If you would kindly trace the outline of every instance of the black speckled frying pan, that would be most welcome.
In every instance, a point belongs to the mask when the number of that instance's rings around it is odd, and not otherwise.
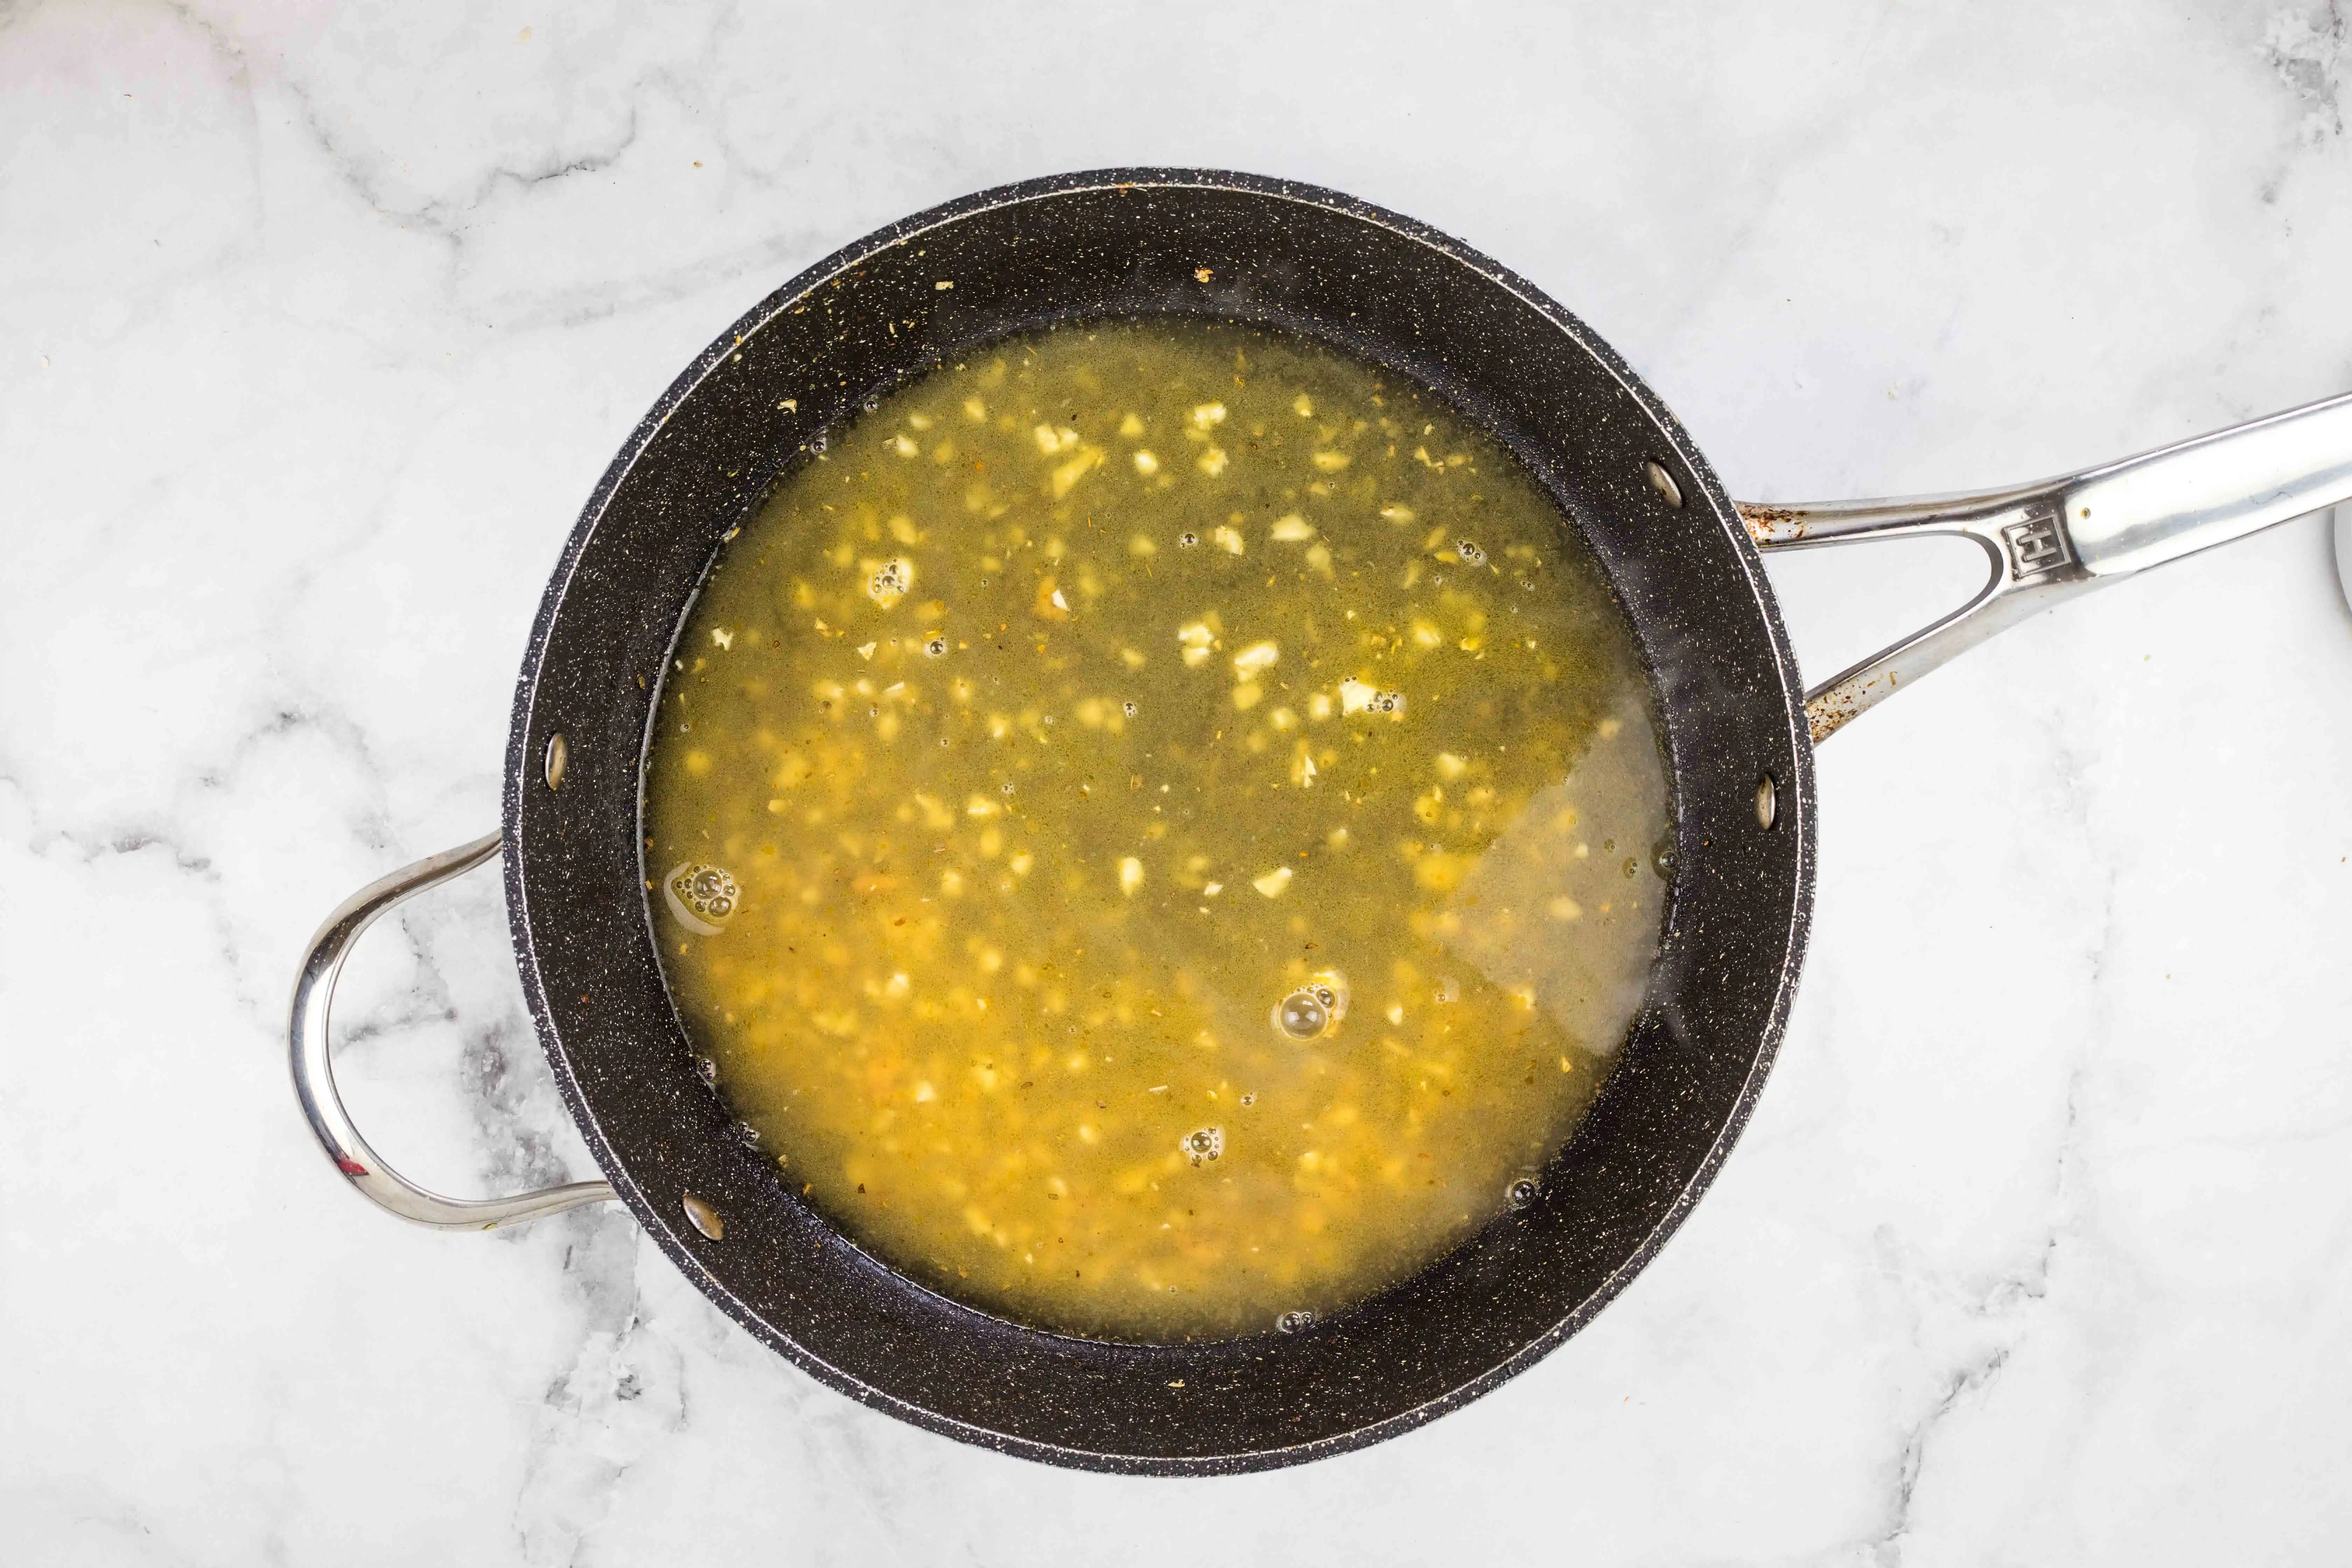
[[[1223,1472],[1300,1462],[1414,1427],[1499,1384],[1579,1331],[1649,1261],[1706,1189],[1751,1110],[1779,1042],[1805,946],[1814,870],[1813,744],[1855,712],[1984,632],[2063,596],[2352,493],[2352,397],[2061,481],[1932,502],[1740,510],[1675,418],[1604,342],[1528,282],[1440,233],[1333,193],[1225,173],[1139,170],[1058,177],[988,192],[908,219],[843,250],[764,300],[682,374],[616,456],[570,537],[535,622],[515,697],[500,833],[402,871],[355,896],[321,929],[297,984],[290,1033],[296,1088],[313,1129],[353,1186],[410,1220],[483,1229],[617,1195],[709,1297],[780,1353],[862,1401],[950,1436],[1055,1464],[1137,1472]],[[673,1011],[656,960],[638,827],[643,760],[669,649],[719,545],[819,434],[878,392],[987,340],[1072,320],[1163,313],[1261,322],[1334,343],[1391,366],[1448,398],[1516,450],[1600,557],[1648,661],[1678,814],[1667,931],[1618,1067],[1527,1208],[1509,1213],[1422,1273],[1360,1307],[1296,1331],[1167,1348],[1094,1342],[1028,1330],[941,1299],[848,1245],[735,1137]],[[358,1134],[334,1093],[326,1041],[331,985],[351,942],[383,909],[503,852],[514,952],[548,1058],[606,1182],[481,1203],[441,1199],[398,1178]],[[1806,696],[1757,549],[1918,531],[1963,533],[1986,550],[1988,584],[1966,608]]]

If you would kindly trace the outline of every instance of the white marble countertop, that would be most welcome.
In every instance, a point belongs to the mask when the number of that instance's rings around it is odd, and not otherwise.
[[[0,1556],[37,1563],[2321,1563],[2352,1549],[2352,632],[2320,520],[2307,518],[2013,630],[1842,733],[1822,753],[1819,923],[1787,1044],[1756,1119],[1695,1218],[1593,1328],[1497,1393],[1405,1438],[1307,1468],[1217,1482],[1099,1478],[1003,1458],[898,1425],[816,1385],[719,1315],[617,1212],[569,1215],[498,1239],[415,1232],[366,1208],[320,1160],[287,1090],[282,1031],[292,964],[320,914],[363,880],[492,826],[511,680],[547,572],[596,475],[656,393],[722,325],[805,264],[902,214],[1009,178],[1121,163],[1222,164],[1327,184],[1421,217],[1507,261],[1584,316],[1674,405],[1736,491],[1765,500],[1939,490],[2052,473],[2352,387],[2352,41],[2337,5],[1381,9],[379,7],[79,0],[0,10]],[[522,1013],[494,877],[475,876],[385,931],[353,965],[344,1069],[354,1112],[404,1168],[451,1191],[502,1190],[586,1165]],[[1955,591],[1968,567],[1929,548],[1777,567],[1801,655],[1818,674]]]

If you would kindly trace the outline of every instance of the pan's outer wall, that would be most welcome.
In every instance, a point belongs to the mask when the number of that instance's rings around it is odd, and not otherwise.
[[[664,1250],[713,1300],[770,1345],[835,1387],[916,1424],[1004,1451],[1070,1466],[1135,1472],[1220,1473],[1298,1462],[1401,1433],[1495,1386],[1580,1328],[1646,1263],[1707,1184],[1749,1111],[1781,1031],[1803,945],[1813,876],[1811,761],[1794,664],[1758,560],[1715,477],[1671,416],[1596,336],[1523,280],[1429,228],[1328,192],[1220,172],[1120,171],[1062,177],[985,193],[908,220],[824,261],[763,301],[679,377],[615,458],[578,521],[543,601],[520,675],[507,760],[504,829],[511,931],[530,1006],[559,1082],[599,1164]],[[1057,320],[1171,311],[1267,322],[1351,346],[1442,392],[1510,443],[1581,526],[1606,565],[1651,664],[1671,753],[1679,825],[1669,933],[1623,1059],[1588,1119],[1546,1174],[1541,1196],[1411,1281],[1307,1331],[1180,1348],[1110,1345],[1034,1332],[968,1310],[903,1280],[842,1240],[728,1131],[724,1110],[699,1080],[658,970],[637,845],[641,763],[665,659],[718,543],[803,445],[874,393],[963,346]],[[724,1241],[710,1242],[684,1221],[688,1190],[724,1215]],[[541,759],[559,731],[571,756],[560,793],[546,787]],[[1688,504],[1674,510],[1644,480],[1652,458],[1674,475]],[[1779,826],[1759,826],[1755,783],[1778,782]]]

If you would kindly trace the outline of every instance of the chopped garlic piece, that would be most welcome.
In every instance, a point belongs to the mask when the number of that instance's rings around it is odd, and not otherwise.
[[[1247,677],[1278,662],[1280,655],[1278,644],[1272,640],[1265,640],[1252,645],[1233,657],[1233,664],[1237,676]]]
[[[1211,402],[1195,406],[1192,411],[1191,416],[1194,425],[1204,430],[1223,421],[1227,416],[1227,411],[1223,402]]]
[[[1269,898],[1279,896],[1288,886],[1294,875],[1289,867],[1280,867],[1254,879],[1252,886],[1264,896]]]
[[[1271,527],[1269,536],[1272,540],[1281,542],[1301,542],[1313,538],[1315,531],[1299,513],[1290,513],[1277,520]]]
[[[1237,529],[1228,525],[1221,525],[1212,531],[1211,540],[1230,553],[1239,555],[1244,552],[1245,545],[1243,536]]]
[[[1051,493],[1057,500],[1066,497],[1076,485],[1105,459],[1101,448],[1087,447],[1080,449],[1076,455],[1054,469],[1050,482]]]
[[[1123,894],[1130,896],[1140,887],[1144,879],[1144,871],[1139,858],[1128,857],[1118,861],[1118,880]]]
[[[1181,629],[1178,634],[1178,641],[1183,645],[1181,657],[1184,664],[1190,668],[1206,662],[1211,656],[1213,635],[1204,623],[1195,622]]]

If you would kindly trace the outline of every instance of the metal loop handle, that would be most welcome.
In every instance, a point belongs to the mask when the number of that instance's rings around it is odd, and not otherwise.
[[[353,944],[378,917],[404,900],[498,858],[502,840],[494,834],[400,869],[360,890],[335,910],[312,939],[293,993],[289,1032],[293,1086],[311,1129],[331,1159],[353,1187],[383,1209],[414,1223],[439,1229],[487,1230],[617,1197],[610,1184],[601,1181],[577,1183],[504,1198],[465,1201],[440,1196],[401,1177],[371,1148],[352,1122],[334,1085],[330,1049],[330,1010],[340,971]]]
[[[1806,709],[1816,744],[1910,680],[1995,633],[2065,599],[2179,557],[2352,499],[2352,395],[2347,394],[2068,477],[2000,490],[1906,500],[1804,504],[1737,503],[1744,523],[1759,550],[1800,549],[1878,539],[1937,535],[1968,537],[1988,555],[1987,581],[1965,605],[1807,691]]]

